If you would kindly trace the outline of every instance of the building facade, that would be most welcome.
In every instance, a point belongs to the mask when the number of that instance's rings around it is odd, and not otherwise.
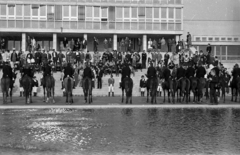
[[[100,43],[99,46],[99,51],[103,50],[103,42],[105,38],[112,38],[113,42],[113,47],[116,51],[121,38],[129,37],[133,41],[135,46],[138,38],[142,38],[143,44],[142,48],[146,50],[147,38],[158,39],[163,36],[165,39],[179,37],[183,32],[183,18],[182,14],[183,8],[182,0],[63,0],[48,0],[44,1],[16,0],[0,0],[0,36],[7,39],[7,48],[14,47],[18,49],[26,50],[26,40],[28,36],[34,37],[39,44],[47,50],[52,48],[59,50],[62,41],[65,36],[68,40],[80,38],[81,39],[86,38],[88,41],[88,49],[93,51],[93,36],[97,37]]]
[[[127,37],[131,38],[134,44],[136,50],[137,38],[141,38],[143,44],[142,49],[146,51],[149,38],[157,40],[163,37],[166,39],[173,38],[177,41],[180,39],[186,39],[187,31],[192,34],[193,45],[199,50],[205,50],[208,43],[212,45],[214,54],[219,56],[221,60],[236,60],[240,59],[240,1],[236,0],[229,1],[217,0],[151,0],[36,0],[32,1],[28,0],[0,0],[0,37],[5,39],[7,43],[6,48],[10,50],[13,46],[18,50],[26,50],[28,36],[35,38],[38,44],[43,48],[48,49],[55,49],[59,50],[64,37],[68,37],[68,40],[80,38],[81,39],[86,38],[88,41],[88,50],[93,51],[93,40],[94,36],[98,38],[99,42],[99,51],[103,51],[103,42],[105,38],[112,38],[113,42],[113,49],[118,50],[121,39]]]

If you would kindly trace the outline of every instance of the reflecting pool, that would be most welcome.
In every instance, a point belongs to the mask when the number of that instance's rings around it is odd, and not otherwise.
[[[46,154],[61,155],[98,154],[108,155],[121,154],[145,154],[161,154],[165,155],[170,154],[182,155],[189,154],[212,154],[223,155],[227,154],[234,155],[240,154],[240,109],[153,109],[118,109],[120,108],[112,109],[30,109],[0,110],[0,154],[6,154],[41,155]]]

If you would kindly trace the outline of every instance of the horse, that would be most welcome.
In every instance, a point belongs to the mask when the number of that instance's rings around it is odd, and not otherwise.
[[[172,80],[170,77],[169,79],[165,79],[163,83],[162,82],[163,96],[164,96],[163,103],[165,103],[166,94],[166,90],[168,94],[168,103],[172,102],[171,101],[170,99],[171,95],[170,91],[171,92],[170,90],[172,86],[173,89],[172,85],[171,87],[173,81]],[[173,93],[172,96],[174,95],[175,96]]]
[[[122,90],[122,104],[124,100],[124,91],[125,89],[126,97],[126,103],[127,105],[129,100],[130,100],[130,104],[132,104],[132,94],[133,84],[133,80],[129,77],[127,77],[123,79]]]
[[[148,78],[147,85],[147,102],[148,104],[149,95],[150,93],[151,99],[151,100],[152,105],[154,101],[156,105],[157,101],[156,100],[157,90],[157,89],[159,81],[158,78],[150,78],[149,80]]]
[[[29,104],[32,103],[32,87],[33,83],[32,78],[31,78],[27,75],[25,75],[22,79],[22,83],[24,91],[25,99],[25,104]]]
[[[72,98],[73,94],[72,96],[73,87],[74,83],[72,78],[68,76],[64,79],[64,85],[66,97],[66,104],[72,104],[73,102],[73,96]]]
[[[219,80],[221,92],[222,92],[222,95],[221,95],[223,99],[223,103],[225,103],[226,89],[228,88],[228,84],[230,80],[230,76],[226,76],[225,74],[220,74]]]
[[[197,91],[198,93],[197,92],[198,102],[202,102],[203,96],[203,89],[206,88],[206,92],[208,95],[208,86],[209,88],[208,84],[210,84],[206,82],[208,81],[204,78],[199,78],[198,81]]]
[[[87,103],[88,101],[89,104],[92,103],[92,80],[90,78],[86,77],[83,79],[83,85],[82,83],[83,88],[85,103]]]
[[[195,77],[190,77],[189,79],[191,84],[190,85],[190,89],[192,91],[193,95],[193,102],[196,102],[197,99],[196,99],[198,95],[197,96],[198,91],[197,87],[198,89],[198,79]],[[191,101],[190,97],[191,99],[190,94],[190,90],[189,92],[189,102]]]
[[[6,104],[7,102],[7,97],[9,92],[10,84],[10,78],[8,77],[4,78],[2,78],[1,81],[1,87],[3,95],[3,104]],[[11,94],[10,96],[10,100],[13,100],[11,98]]]
[[[42,86],[43,84],[44,98],[44,102],[48,102],[47,103],[49,102],[49,98],[52,97],[52,103],[55,103],[55,97],[54,99],[55,91],[55,80],[52,76],[48,75],[43,79],[42,83],[43,82]],[[45,100],[45,92],[47,92],[47,100]]]
[[[234,95],[235,97],[235,101],[236,103],[239,95],[240,97],[240,77],[235,78],[237,79],[232,80],[231,85],[232,98],[231,99],[232,103],[234,100]]]
[[[177,92],[176,90],[177,94],[177,101],[181,102],[184,101],[185,97],[186,99],[186,103],[188,103],[190,87],[190,83],[189,79],[185,78],[187,77],[182,77],[184,78],[179,78],[181,79],[177,80]],[[179,93],[178,95],[178,89],[180,89],[180,98],[178,97]]]

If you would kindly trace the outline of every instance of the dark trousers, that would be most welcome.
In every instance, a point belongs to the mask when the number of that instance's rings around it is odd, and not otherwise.
[[[210,102],[216,104],[218,103],[217,96],[218,96],[217,93],[216,89],[214,88],[210,88]]]
[[[102,88],[102,79],[103,78],[99,77],[97,79],[97,84],[98,84],[97,88],[100,89]]]
[[[142,60],[142,68],[145,69],[146,69],[146,60]]]

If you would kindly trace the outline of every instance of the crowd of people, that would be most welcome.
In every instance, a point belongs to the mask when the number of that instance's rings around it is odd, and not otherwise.
[[[18,69],[22,72],[22,76],[27,75],[35,79],[35,87],[38,87],[38,83],[33,73],[36,72],[43,72],[43,78],[55,71],[59,71],[63,73],[63,77],[62,80],[68,75],[74,79],[80,78],[80,87],[82,84],[82,79],[87,76],[93,79],[93,87],[95,87],[94,82],[95,78],[97,81],[97,89],[102,89],[102,77],[108,74],[112,76],[108,79],[109,91],[109,97],[111,91],[114,96],[114,91],[113,87],[115,82],[112,75],[116,74],[118,77],[120,73],[125,74],[122,70],[127,65],[130,69],[132,76],[139,68],[140,70],[148,68],[147,77],[150,77],[158,75],[161,79],[167,80],[171,75],[179,79],[186,76],[187,78],[195,76],[198,78],[203,77],[208,73],[213,76],[219,76],[219,69],[225,74],[227,74],[226,70],[216,57],[212,60],[211,53],[212,49],[210,44],[206,47],[206,52],[202,51],[193,53],[190,49],[191,45],[191,35],[188,34],[186,42],[183,40],[178,42],[175,47],[175,39],[169,39],[167,43],[164,38],[160,39],[158,44],[155,40],[148,39],[148,51],[141,51],[142,41],[138,37],[138,47],[136,51],[134,51],[130,48],[131,40],[127,37],[120,42],[120,51],[112,50],[112,46],[111,39],[103,41],[106,45],[105,50],[102,54],[99,52],[97,47],[98,43],[98,39],[94,36],[94,53],[85,50],[87,45],[87,40],[84,39],[78,43],[72,39],[73,44],[69,45],[67,38],[64,38],[63,42],[63,48],[67,50],[66,53],[62,51],[58,52],[54,50],[50,51],[46,51],[38,48],[33,48],[34,38],[28,38],[29,42],[29,53],[21,52],[22,51],[16,52],[15,48],[11,52],[2,50],[0,56],[0,61],[10,62],[14,72]],[[140,84],[141,94],[143,97],[144,95],[146,84],[144,84],[145,78],[143,74]],[[84,71],[86,68],[90,69],[92,73]],[[11,72],[7,71],[4,73],[4,77]],[[158,91],[161,92],[161,86],[159,86]],[[27,70],[29,69],[34,69],[34,72]],[[209,68],[215,71],[205,71],[210,69]],[[165,53],[161,50],[159,49],[164,49]],[[86,61],[88,65],[86,67],[85,63]],[[77,81],[74,86],[77,87]],[[36,88],[34,92],[36,94]]]

